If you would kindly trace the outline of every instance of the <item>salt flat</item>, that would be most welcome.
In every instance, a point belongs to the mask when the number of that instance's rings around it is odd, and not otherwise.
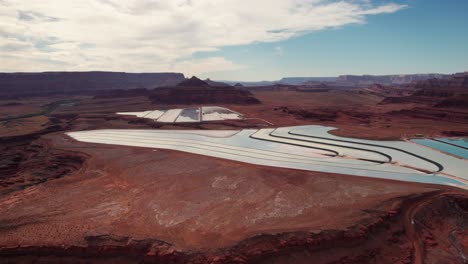
[[[417,182],[464,186],[468,184],[466,173],[468,163],[429,149],[424,149],[414,144],[399,141],[389,142],[357,140],[355,144],[350,142],[355,139],[334,137],[326,132],[333,128],[314,126],[304,126],[302,127],[289,127],[277,129],[243,130],[200,131],[194,130],[185,131],[181,130],[115,130],[111,129],[75,132],[67,133],[71,138],[84,142],[177,150],[201,155],[210,156],[261,165],[326,172]],[[318,143],[307,142],[309,136],[317,136],[323,140]],[[441,165],[443,171],[435,172],[437,168],[434,163]],[[385,160],[386,156],[390,157],[391,161]],[[343,157],[334,153],[342,154],[347,153]],[[282,137],[269,136],[277,134]]]
[[[227,108],[215,106],[202,106],[193,108],[177,109],[155,110],[136,112],[118,112],[115,114],[122,115],[127,115],[134,116],[142,118],[151,119],[157,122],[172,123],[177,123],[211,121],[234,120],[238,120],[243,119],[243,115],[240,113],[231,110]]]

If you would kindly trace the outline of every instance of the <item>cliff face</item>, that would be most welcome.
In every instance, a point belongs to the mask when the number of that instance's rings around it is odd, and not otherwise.
[[[442,106],[451,106],[451,101],[456,105],[453,106],[462,106],[466,99],[468,95],[468,74],[458,74],[444,79],[431,79],[423,81],[418,82],[414,84],[414,89],[417,91],[412,95],[415,97],[421,97],[442,98],[445,102]]]
[[[345,75],[339,76],[338,81],[345,82],[350,82],[356,84],[371,84],[375,83],[382,84],[407,84],[411,83],[415,81],[420,81],[435,78],[439,79],[443,78],[448,77],[447,75],[437,74],[408,74],[406,75],[364,75],[360,76],[354,75]]]
[[[423,81],[416,83],[415,88],[418,89],[442,89],[440,88],[447,89],[468,89],[468,73],[460,73],[462,74],[457,74],[453,75],[449,78],[439,79],[434,78]]]
[[[414,103],[424,103],[439,108],[451,108],[468,109],[468,73],[459,73],[443,79],[434,78],[426,80],[418,81],[406,86],[409,90],[413,91],[411,95],[407,96],[401,96],[393,97],[393,95],[385,98],[381,103],[383,104]]]
[[[135,73],[113,72],[46,72],[42,73],[0,73],[0,95],[14,95],[18,96],[33,95],[44,95],[66,93],[78,93],[102,90],[121,89],[151,88],[174,85],[184,80],[184,75],[180,73]]]

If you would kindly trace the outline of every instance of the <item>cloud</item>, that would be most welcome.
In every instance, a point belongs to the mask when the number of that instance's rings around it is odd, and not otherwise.
[[[218,57],[195,60],[191,59],[194,53],[204,51],[214,51],[224,46],[243,45],[261,42],[276,42],[320,30],[365,22],[367,16],[396,12],[406,6],[392,3],[384,4],[374,4],[368,0],[262,0],[250,1],[228,0],[94,0],[71,1],[57,0],[40,1],[1,0],[0,5],[0,71],[55,70],[110,70],[134,72],[155,71],[182,71],[188,75],[214,71],[223,71],[245,67]]]
[[[46,22],[54,22],[59,21],[59,19],[55,17],[52,17],[41,14],[36,12],[30,11],[23,11],[19,10],[18,13],[18,19],[20,20],[34,22],[39,22],[37,21]]]
[[[178,62],[174,65],[168,67],[169,70],[178,71],[190,74],[191,73],[201,74],[206,73],[226,71],[242,69],[248,66],[236,64],[222,57],[211,57],[206,59],[186,60]]]

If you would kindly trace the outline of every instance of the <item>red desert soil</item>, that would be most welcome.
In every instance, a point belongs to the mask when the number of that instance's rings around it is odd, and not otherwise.
[[[385,97],[371,92],[343,90],[330,90],[318,92],[284,91],[254,91],[253,95],[261,102],[260,104],[218,103],[213,105],[224,106],[244,114],[249,119],[245,122],[234,122],[227,125],[208,123],[190,126],[202,129],[257,127],[273,126],[316,125],[333,126],[339,128],[333,134],[343,136],[374,139],[398,139],[417,135],[434,136],[464,136],[468,130],[468,109],[452,108],[436,108],[426,102],[414,103],[381,104]],[[100,127],[106,127],[109,122],[125,122],[121,127],[124,128],[128,122],[139,123],[147,127],[168,127],[167,125],[157,124],[149,120],[139,119],[115,115],[115,112],[136,111],[183,107],[192,107],[197,105],[152,103],[148,96],[136,93],[134,97],[127,93],[123,93],[115,98],[88,97],[84,96],[67,98],[80,100],[78,104],[71,107],[62,107],[52,114],[74,114],[93,123]],[[0,122],[0,134],[12,136],[17,134],[18,130],[4,122]],[[15,110],[24,114],[31,113],[28,102],[33,99],[26,99],[24,103],[20,100],[9,101],[6,103],[21,103],[24,107],[23,111],[21,105],[14,106]],[[40,98],[34,99],[36,105]],[[172,126],[178,128],[185,125]],[[0,109],[9,109],[5,106]]]
[[[202,129],[223,129],[249,127],[263,127],[268,126],[272,123],[273,127],[301,125],[321,125],[337,127],[339,129],[331,133],[342,136],[373,139],[399,139],[416,135],[439,136],[464,135],[468,129],[468,109],[434,109],[424,104],[378,104],[383,100],[382,96],[373,94],[339,90],[326,92],[270,91],[253,92],[254,96],[260,100],[261,104],[248,105],[219,103],[214,105],[223,106],[244,114],[248,118],[247,122],[230,124],[226,126],[219,123],[207,123],[190,126]],[[115,112],[136,111],[195,106],[180,104],[176,105],[152,104],[146,96],[107,99],[83,99],[80,104],[70,108],[60,110],[64,113],[88,114],[88,118],[94,118],[97,125],[102,126],[102,119],[128,120],[132,118],[114,115]],[[133,118],[133,122],[147,123],[147,126],[168,128],[168,125],[157,124],[149,120],[137,119]],[[178,125],[174,128],[179,128],[184,125]]]
[[[254,117],[267,120],[277,126],[312,125],[321,125],[337,127],[332,133],[340,136],[384,140],[394,140],[418,135],[433,136],[449,136],[457,132],[461,135],[466,134],[468,130],[468,109],[433,109],[431,105],[421,104],[378,104],[384,98],[374,94],[342,91],[316,92],[272,91],[254,92],[255,97],[259,99],[263,104],[249,106],[225,105],[232,109],[244,113],[248,117]]]
[[[3,121],[0,127],[0,137],[4,137],[22,135],[27,135],[39,130],[43,129],[46,124],[48,123],[49,119],[44,116],[35,116],[37,117],[23,118],[19,120]]]
[[[374,94],[343,91],[315,92],[262,91],[253,93],[262,103],[254,105],[220,104],[256,119],[198,124],[161,124],[138,118],[115,115],[118,111],[140,111],[185,105],[152,104],[148,97],[141,95],[115,98],[75,97],[64,99],[79,99],[78,104],[35,117],[48,119],[44,125],[32,127],[27,134],[16,132],[2,123],[1,130],[10,134],[0,137],[0,213],[0,259],[15,262],[30,262],[34,260],[45,262],[88,262],[92,260],[119,263],[135,262],[186,263],[387,263],[452,263],[461,262],[468,249],[466,226],[468,208],[466,191],[441,186],[405,183],[358,177],[264,167],[171,151],[79,143],[65,136],[64,131],[110,128],[211,129],[235,129],[270,126],[262,118],[278,126],[314,124],[339,127],[337,134],[373,138],[397,138],[417,133],[428,135],[465,133],[468,129],[463,109],[431,109],[427,104],[380,104],[383,97]],[[15,100],[15,110],[25,115],[36,112],[51,102],[50,98]],[[34,107],[17,105],[35,99]],[[434,110],[447,115],[447,119],[432,115]]]
[[[73,258],[98,255],[116,251],[123,255],[177,263],[189,261],[253,262],[274,260],[278,263],[290,263],[294,260],[305,263],[313,259],[320,263],[408,263],[417,256],[412,253],[415,237],[405,226],[405,212],[423,202],[427,203],[436,197],[445,197],[450,202],[455,194],[465,199],[464,209],[446,206],[439,217],[452,219],[441,232],[433,223],[442,240],[462,227],[466,216],[466,193],[450,188],[320,173],[256,166],[201,156],[169,151],[80,143],[58,133],[51,133],[39,139],[35,144],[44,144],[49,148],[78,154],[86,158],[83,166],[65,177],[4,195],[0,199],[0,246],[0,256],[21,260],[20,255],[42,256],[44,261],[55,259],[52,255]],[[423,215],[433,213],[422,206],[415,212]],[[456,246],[466,251],[466,243]]]

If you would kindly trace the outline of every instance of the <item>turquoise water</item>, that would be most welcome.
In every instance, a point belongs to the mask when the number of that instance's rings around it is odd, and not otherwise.
[[[413,139],[412,142],[436,149],[441,151],[447,153],[466,159],[468,159],[468,150],[464,149],[460,147],[453,146],[445,143],[429,139]],[[455,144],[450,141],[448,142],[454,144]]]
[[[450,138],[435,138],[438,140],[446,142],[452,144],[457,145],[461,147],[468,148],[468,138],[460,138],[456,139]]]

